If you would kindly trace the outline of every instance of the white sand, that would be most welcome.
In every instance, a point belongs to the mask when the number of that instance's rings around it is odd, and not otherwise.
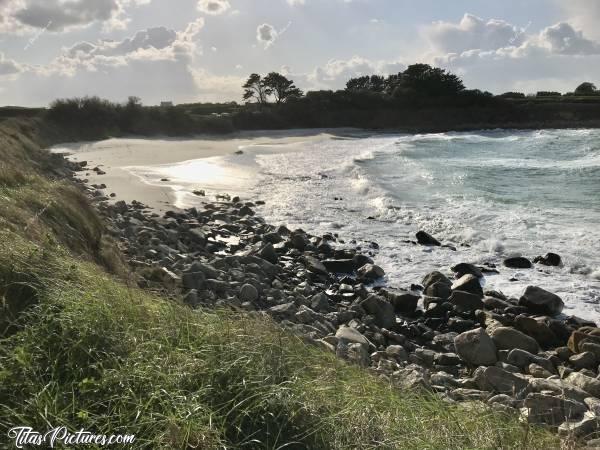
[[[231,155],[247,146],[276,146],[277,152],[292,151],[299,151],[299,144],[314,140],[328,139],[332,136],[328,130],[290,130],[284,131],[252,132],[238,133],[225,137],[208,137],[204,136],[193,139],[141,139],[137,138],[113,139],[90,143],[81,143],[65,144],[53,147],[51,151],[59,153],[67,153],[72,161],[88,161],[87,169],[79,176],[88,180],[88,184],[106,184],[106,194],[115,193],[114,201],[123,200],[129,203],[135,199],[161,212],[179,205],[182,189],[188,190],[192,187],[170,182],[157,179],[150,182],[151,177],[139,176],[140,170],[163,170],[182,162]],[[204,172],[200,170],[197,175],[198,188],[203,189],[203,176],[214,181],[220,174],[208,167]],[[98,167],[107,174],[99,175],[93,171],[93,167]],[[335,130],[336,135],[344,130]],[[352,130],[345,130],[349,135]]]

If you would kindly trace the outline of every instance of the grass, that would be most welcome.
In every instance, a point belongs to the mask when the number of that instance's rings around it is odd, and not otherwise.
[[[136,434],[135,448],[154,449],[220,448],[261,449],[558,449],[559,441],[549,432],[520,424],[517,418],[492,412],[481,404],[452,405],[424,392],[405,392],[365,371],[349,365],[287,333],[263,316],[216,310],[193,311],[183,305],[136,289],[98,265],[98,246],[83,242],[103,232],[91,208],[70,185],[46,179],[42,173],[23,165],[18,169],[23,175],[0,179],[0,296],[0,448],[12,426],[25,425],[40,431],[63,425],[73,430],[83,428],[101,434]],[[54,206],[40,213],[52,198]],[[17,168],[5,164],[5,172]]]

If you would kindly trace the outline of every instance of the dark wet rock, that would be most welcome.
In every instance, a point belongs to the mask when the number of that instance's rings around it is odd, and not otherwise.
[[[439,298],[444,299],[448,299],[452,292],[450,285],[444,282],[436,282],[431,284],[425,289],[424,293],[426,296]]]
[[[528,286],[519,301],[519,305],[526,307],[533,313],[538,314],[545,314],[551,316],[559,315],[563,310],[564,304],[560,297],[541,288],[533,286]]]
[[[255,286],[249,284],[245,284],[240,288],[239,297],[240,301],[245,302],[251,302],[253,303],[257,301],[259,297],[259,293]]]
[[[473,312],[478,309],[482,309],[484,305],[482,301],[480,296],[467,292],[459,290],[454,290],[451,295],[448,301],[454,306],[457,311],[466,313]]]
[[[598,366],[598,361],[594,353],[584,351],[584,352],[574,355],[569,358],[569,362],[578,370],[585,369],[593,369]]]
[[[441,243],[431,235],[424,231],[419,231],[416,235],[417,241],[419,244],[429,246],[441,246]]]
[[[513,328],[505,327],[497,327],[491,333],[491,337],[496,345],[497,349],[504,349],[508,350],[517,349],[521,349],[533,354],[537,354],[539,350],[538,343],[531,337]]]
[[[512,349],[508,354],[506,361],[509,364],[513,365],[522,369],[524,369],[532,363],[538,364],[540,366],[552,373],[556,373],[556,369],[553,364],[550,360],[533,354],[524,350],[520,349]]]
[[[483,278],[483,274],[481,270],[473,264],[465,263],[460,263],[456,265],[451,267],[451,269],[455,274],[458,279],[465,275],[469,274],[473,275],[478,278]]]
[[[448,328],[451,332],[455,332],[460,333],[470,330],[474,328],[476,324],[473,320],[456,318],[457,317],[453,317],[448,320]]]
[[[366,264],[357,270],[358,278],[365,281],[372,281],[376,280],[385,276],[385,271],[380,267],[376,265],[372,264]]]
[[[365,311],[375,317],[375,323],[382,328],[390,328],[394,326],[396,321],[394,306],[383,297],[376,295],[371,295],[364,300],[360,304]]]
[[[307,267],[309,271],[315,273],[315,274],[328,275],[328,271],[324,264],[318,259],[314,257],[309,256],[305,256],[304,259]]]
[[[534,259],[534,263],[543,264],[541,265],[558,267],[562,264],[562,260],[560,256],[560,255],[553,253],[548,253],[544,256],[539,256]]]
[[[435,271],[426,275],[423,279],[421,284],[423,285],[424,289],[435,283],[442,283],[446,284],[451,287],[452,281],[442,273],[437,271]]]
[[[452,290],[464,291],[473,294],[477,295],[481,298],[483,298],[483,291],[482,287],[478,278],[471,274],[466,274],[454,282],[451,287]]]
[[[495,364],[497,360],[496,351],[496,347],[493,341],[482,327],[477,329],[465,332],[457,336],[454,341],[456,352],[465,362],[473,366],[490,366]]]
[[[511,258],[505,259],[503,263],[506,267],[510,268],[519,269],[528,269],[533,267],[533,265],[529,259],[522,257],[513,257]]]
[[[325,293],[320,292],[316,294],[311,298],[310,303],[311,308],[316,311],[321,312],[326,312],[329,308],[329,301]]]
[[[327,260],[323,260],[322,263],[327,269],[331,273],[354,273],[354,263],[352,259],[329,259]]]
[[[498,299],[500,298],[490,296],[486,296],[483,300],[484,307],[490,310],[505,310],[505,309],[510,307],[512,305],[511,304],[504,300]]]
[[[393,306],[396,313],[403,315],[413,315],[417,309],[418,303],[420,296],[414,294],[410,292],[406,292],[396,291],[397,292],[384,291],[383,294],[389,301]]]
[[[531,337],[535,339],[542,348],[549,348],[563,345],[550,328],[546,322],[546,318],[541,318],[535,319],[524,315],[520,315],[516,317],[514,324],[516,328]]]

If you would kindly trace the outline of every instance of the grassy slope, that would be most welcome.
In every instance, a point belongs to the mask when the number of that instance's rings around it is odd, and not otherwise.
[[[136,433],[138,448],[402,448],[412,449],[555,448],[559,444],[551,434],[520,425],[515,418],[502,417],[479,406],[452,406],[426,394],[402,392],[358,368],[351,367],[285,333],[267,319],[222,311],[197,311],[127,286],[121,279],[108,273],[95,262],[110,262],[113,270],[120,265],[102,236],[102,225],[81,194],[65,182],[48,180],[41,172],[48,170],[44,154],[37,149],[35,127],[24,130],[32,139],[25,138],[9,125],[0,125],[0,293],[3,299],[0,333],[6,334],[0,342],[0,448],[10,426],[29,425],[41,431],[62,424],[74,429],[84,428],[101,433]]]

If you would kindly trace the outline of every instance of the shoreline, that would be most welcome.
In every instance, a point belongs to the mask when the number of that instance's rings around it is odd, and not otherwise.
[[[520,299],[508,298],[499,292],[484,291],[480,281],[491,268],[479,267],[466,263],[454,266],[454,280],[445,269],[428,274],[406,291],[378,285],[385,272],[363,251],[336,248],[337,234],[314,236],[303,231],[269,225],[253,211],[261,202],[243,201],[238,196],[205,202],[202,207],[167,211],[163,215],[139,202],[128,204],[122,200],[112,203],[84,183],[85,188],[111,227],[141,287],[174,295],[193,308],[227,308],[268,315],[291,332],[353,364],[366,368],[407,388],[431,390],[451,402],[480,401],[509,414],[520,414],[533,423],[544,423],[559,428],[560,433],[582,433],[590,428],[588,397],[600,396],[592,387],[600,360],[583,342],[596,343],[597,325],[575,316],[560,316],[564,304],[556,295],[536,287],[529,287]],[[558,406],[557,415],[547,416],[547,407],[565,397],[578,407],[575,411]],[[420,244],[438,246],[433,237],[419,234]]]

